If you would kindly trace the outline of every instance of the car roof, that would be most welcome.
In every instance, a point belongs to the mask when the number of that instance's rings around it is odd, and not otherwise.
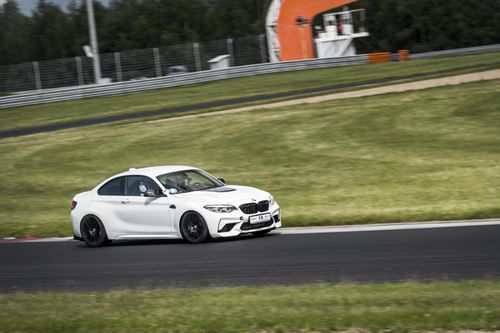
[[[186,170],[192,170],[194,169],[196,170],[199,169],[191,166],[179,165],[174,165],[170,166],[158,166],[139,168],[131,168],[127,171],[120,174],[118,176],[137,175],[141,175],[148,176],[153,178],[160,175],[168,173]]]

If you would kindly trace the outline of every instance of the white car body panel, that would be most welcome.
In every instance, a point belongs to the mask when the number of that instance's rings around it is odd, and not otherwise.
[[[83,218],[89,214],[97,216],[104,225],[109,239],[182,238],[179,228],[181,218],[185,212],[194,211],[203,216],[212,238],[227,237],[232,237],[242,234],[281,227],[281,210],[276,202],[270,204],[268,210],[251,214],[246,214],[239,208],[242,204],[255,203],[271,200],[272,196],[267,192],[247,186],[227,185],[221,190],[232,189],[223,193],[215,190],[201,190],[183,193],[171,194],[156,177],[167,173],[200,169],[188,166],[164,166],[137,169],[133,169],[113,176],[102,182],[90,191],[77,194],[73,199],[77,203],[71,214],[72,227],[76,237],[81,238],[80,225]],[[116,178],[125,176],[147,176],[156,183],[167,196],[154,197],[118,195],[99,195],[98,191],[103,185]],[[230,213],[218,213],[207,210],[204,205],[224,204],[235,206],[237,210]],[[271,221],[261,224],[249,224],[250,216],[271,214]],[[229,231],[220,231],[228,224],[234,224]]]

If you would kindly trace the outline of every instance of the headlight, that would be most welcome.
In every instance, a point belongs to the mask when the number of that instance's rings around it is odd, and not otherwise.
[[[236,210],[237,210],[237,208],[231,205],[224,205],[217,204],[213,205],[210,205],[204,206],[204,208],[212,212],[219,213],[230,213]]]
[[[271,195],[269,199],[269,204],[270,206],[274,205],[275,201],[273,196]]]

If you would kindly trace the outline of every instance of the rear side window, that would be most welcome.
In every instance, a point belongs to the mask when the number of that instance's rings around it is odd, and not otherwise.
[[[105,195],[118,196],[125,195],[125,179],[124,177],[120,177],[111,180],[102,186],[98,191],[98,195]]]

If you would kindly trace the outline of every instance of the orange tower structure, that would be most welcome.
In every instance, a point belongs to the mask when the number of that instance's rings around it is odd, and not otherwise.
[[[314,49],[312,35],[312,22],[317,15],[332,9],[346,5],[358,1],[356,0],[273,0],[269,9],[266,22],[267,33],[270,58],[271,62],[306,59],[314,57]]]

